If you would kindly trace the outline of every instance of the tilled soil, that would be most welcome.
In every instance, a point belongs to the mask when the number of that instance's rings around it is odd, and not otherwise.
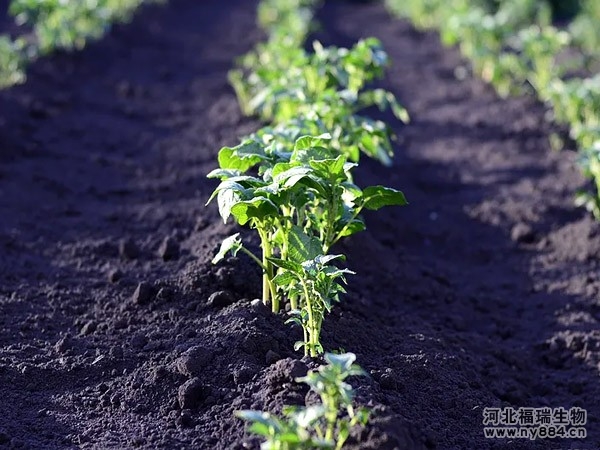
[[[264,37],[255,27],[255,1],[173,0],[166,6],[146,7],[130,25],[117,27],[103,40],[80,53],[55,55],[32,66],[27,84],[0,92],[0,447],[40,449],[93,448],[162,448],[235,449],[259,447],[232,412],[248,408],[279,411],[283,405],[303,403],[307,389],[292,380],[320,362],[304,359],[291,348],[301,334],[252,300],[260,294],[260,272],[243,256],[214,267],[210,262],[222,238],[238,228],[221,222],[215,206],[203,206],[215,184],[204,176],[215,167],[217,151],[260,126],[257,122],[242,118],[226,75],[234,59]],[[574,192],[584,185],[572,151],[551,152],[547,136],[556,131],[544,120],[545,109],[530,98],[499,99],[490,87],[470,77],[458,80],[454,71],[465,64],[455,50],[441,48],[436,34],[416,32],[408,23],[389,17],[382,5],[329,1],[317,16],[323,28],[316,34],[325,44],[350,45],[362,36],[380,37],[394,62],[382,86],[391,89],[407,107],[413,120],[405,127],[389,119],[398,135],[396,164],[388,169],[365,159],[356,175],[359,185],[381,184],[403,189],[411,205],[367,214],[368,230],[338,246],[357,275],[350,278],[349,293],[324,324],[323,341],[326,348],[352,350],[371,377],[353,380],[360,403],[373,406],[378,414],[370,428],[354,436],[351,447],[376,449],[599,448],[600,276],[600,226],[573,204]],[[489,441],[483,436],[482,409],[504,407],[582,407],[588,411],[587,440]]]

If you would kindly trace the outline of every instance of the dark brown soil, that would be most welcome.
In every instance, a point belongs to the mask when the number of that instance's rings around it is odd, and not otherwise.
[[[216,267],[209,262],[221,239],[237,228],[220,222],[215,206],[203,207],[215,183],[204,177],[214,167],[217,150],[256,128],[258,123],[242,118],[225,76],[233,61],[263,37],[254,24],[254,0],[172,0],[168,6],[145,8],[130,25],[115,28],[107,38],[78,53],[41,60],[31,68],[27,84],[0,93],[0,447],[39,449],[91,448],[238,449],[259,447],[232,413],[245,407],[278,411],[283,404],[302,403],[307,390],[291,381],[318,362],[303,359],[291,349],[300,332],[283,324],[283,319],[250,302],[259,295],[260,272],[243,256]],[[354,380],[360,402],[376,406],[379,416],[356,448],[389,449],[600,448],[600,391],[598,382],[600,355],[600,226],[573,205],[574,191],[584,185],[571,151],[552,153],[547,139],[553,130],[544,120],[545,109],[527,97],[499,101],[491,89],[475,79],[456,80],[454,70],[463,64],[456,51],[441,48],[436,35],[417,33],[409,24],[389,18],[382,5],[329,1],[319,15],[323,28],[318,37],[328,44],[348,45],[370,34],[381,38],[394,61],[384,85],[395,92],[413,115],[410,126],[395,126],[398,138],[396,165],[388,169],[366,159],[357,174],[359,184],[383,184],[403,189],[411,205],[366,215],[369,231],[340,245],[354,271],[347,296],[324,325],[324,347],[353,351],[372,377]],[[493,441],[483,438],[483,407],[510,407],[579,406],[588,410],[588,438],[582,441]]]

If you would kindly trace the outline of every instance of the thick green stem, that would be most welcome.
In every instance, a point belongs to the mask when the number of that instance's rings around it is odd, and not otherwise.
[[[263,304],[268,305],[270,301],[270,282],[268,278],[268,274],[265,270],[262,277],[263,284],[262,289],[262,298]],[[263,262],[264,264],[264,259]]]
[[[336,427],[337,420],[338,414],[338,408],[336,402],[330,401],[328,402],[324,402],[326,407],[326,412],[327,428],[325,436],[326,440],[333,440]]]
[[[291,310],[297,310],[298,308],[298,299],[296,295],[295,294],[291,294],[289,300],[290,300],[290,304]]]
[[[308,332],[308,340],[307,344],[305,348],[308,347],[309,353],[311,357],[317,357],[317,348],[319,341],[319,333],[315,321],[312,300],[309,294],[308,288],[305,281],[303,279],[302,283],[305,297],[306,306],[308,314],[308,326],[306,327]]]
[[[276,299],[276,293],[275,288],[272,282],[272,275],[269,277],[268,275],[269,271],[268,267],[265,263],[265,259],[262,261],[251,252],[244,247],[240,247],[240,250],[246,254],[254,261],[259,265],[263,271],[263,288],[262,295],[263,293],[262,301],[266,306],[269,302],[271,297]],[[264,252],[263,257],[264,259]]]
[[[272,282],[273,276],[273,266],[269,259],[272,255],[272,248],[267,234],[263,231],[259,231],[259,235],[261,239],[261,244],[263,252],[262,264],[263,268],[263,303],[266,305],[271,302],[273,312],[279,312],[279,300],[274,286]]]
[[[308,356],[309,349],[308,348],[308,336],[306,327],[303,327],[303,331],[304,343],[305,343],[304,348],[304,356]]]
[[[252,259],[260,266],[263,271],[266,270],[266,269],[261,260],[258,258],[251,252],[244,247],[240,247],[240,250],[246,254]]]

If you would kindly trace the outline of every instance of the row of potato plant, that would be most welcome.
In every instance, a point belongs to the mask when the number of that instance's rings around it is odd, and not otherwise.
[[[345,278],[351,271],[335,266],[346,256],[328,253],[340,239],[366,229],[361,212],[391,205],[406,205],[402,192],[382,186],[372,186],[362,189],[354,183],[352,175],[362,152],[391,166],[392,146],[387,125],[359,114],[363,108],[374,105],[382,109],[390,108],[399,119],[407,121],[408,115],[391,93],[378,89],[369,89],[365,84],[381,76],[389,59],[376,39],[364,39],[350,49],[323,46],[318,42],[313,43],[313,53],[302,48],[312,22],[316,0],[262,0],[257,18],[270,37],[241,59],[229,77],[244,113],[260,117],[267,125],[235,146],[222,148],[218,155],[219,167],[207,176],[222,180],[208,201],[217,198],[220,213],[225,223],[231,216],[241,225],[248,225],[257,231],[261,242],[262,255],[256,255],[244,246],[238,233],[225,239],[212,262],[217,263],[228,254],[246,253],[263,271],[263,302],[278,312],[288,300],[291,318],[287,321],[301,326],[304,338],[294,346],[312,357],[323,352],[320,336],[323,319],[344,291]],[[326,364],[295,381],[306,383],[319,398],[319,403],[302,406],[285,407],[281,417],[263,411],[245,410],[236,412],[237,417],[250,422],[249,431],[263,437],[262,450],[341,449],[354,426],[367,424],[370,413],[369,409],[353,407],[354,390],[346,381],[349,376],[364,375],[353,353],[337,354],[325,353]]]
[[[15,24],[32,30],[32,34],[14,38],[8,35],[0,35],[0,89],[25,81],[25,65],[39,57],[59,49],[70,50],[83,48],[87,41],[99,38],[104,35],[113,23],[128,21],[136,9],[144,2],[162,0],[79,0],[75,1],[53,0],[12,0],[7,11],[14,18]]]
[[[569,125],[571,138],[575,141],[581,153],[580,162],[584,173],[592,182],[589,190],[578,193],[576,203],[585,207],[600,220],[600,80],[599,76],[581,77],[581,73],[589,73],[597,70],[600,33],[597,23],[600,19],[600,4],[595,0],[583,0],[581,10],[568,26],[559,28],[553,25],[551,3],[534,0],[509,0],[499,4],[486,0],[416,0],[412,2],[397,0],[386,0],[389,9],[396,14],[411,19],[418,28],[438,28],[443,42],[447,45],[458,45],[463,55],[471,61],[474,73],[493,85],[501,96],[532,91],[552,109],[554,120]],[[564,145],[556,136],[552,143],[557,147]]]
[[[238,67],[229,74],[244,113],[258,116],[269,124],[236,146],[222,148],[218,155],[219,167],[207,176],[222,180],[208,201],[217,199],[220,214],[225,222],[230,218],[257,231],[261,243],[262,255],[256,255],[244,246],[238,233],[225,239],[213,262],[218,262],[228,254],[246,253],[263,271],[263,301],[277,313],[287,301],[291,309],[289,322],[300,325],[305,338],[295,345],[311,357],[323,352],[320,336],[324,317],[345,290],[343,286],[350,271],[336,266],[346,256],[330,253],[332,246],[345,237],[366,229],[361,214],[364,210],[376,210],[386,206],[407,204],[404,195],[398,190],[378,185],[361,188],[354,183],[352,174],[363,152],[387,165],[391,164],[392,147],[387,124],[359,114],[367,106],[389,107],[399,119],[408,120],[408,115],[389,91],[368,88],[367,83],[382,76],[389,59],[377,39],[362,40],[350,49],[333,47],[326,48],[316,41],[311,54],[302,47],[310,28],[315,0],[271,0],[261,3],[259,17],[270,38],[240,59]]]

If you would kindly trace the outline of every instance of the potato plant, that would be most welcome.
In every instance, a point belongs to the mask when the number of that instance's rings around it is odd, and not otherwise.
[[[570,136],[577,144],[581,151],[579,161],[585,176],[591,180],[591,188],[586,191],[582,191],[577,194],[576,204],[583,206],[594,215],[600,221],[600,154],[598,150],[600,146],[600,74],[589,78],[581,79],[572,79],[567,81],[555,80],[552,84],[549,92],[556,120],[570,125]]]
[[[352,182],[351,171],[357,165],[348,161],[346,156],[329,147],[330,135],[298,137],[291,153],[277,151],[277,147],[263,147],[255,141],[249,140],[233,148],[225,147],[219,153],[220,168],[207,175],[221,180],[209,200],[217,199],[220,214],[225,222],[232,216],[240,225],[247,225],[256,230],[261,242],[262,255],[255,255],[245,248],[238,234],[224,240],[214,262],[218,262],[229,253],[236,254],[241,250],[260,266],[263,272],[263,303],[270,303],[274,312],[279,311],[283,299],[289,299],[294,322],[302,326],[305,339],[298,348],[304,346],[305,353],[313,356],[323,351],[319,338],[324,315],[329,311],[343,289],[339,281],[345,282],[344,276],[348,271],[331,267],[327,264],[335,258],[327,255],[332,246],[342,238],[366,229],[361,214],[364,210],[376,210],[386,206],[407,204],[404,195],[399,191],[381,186],[372,186],[362,189]]]
[[[257,13],[260,26],[270,34],[270,40],[277,41],[282,41],[289,47],[302,45],[305,38],[310,29],[315,7],[322,0],[264,0],[259,4]]]
[[[332,144],[338,151],[347,153],[352,161],[358,161],[361,151],[387,165],[391,164],[392,147],[388,128],[383,122],[370,119],[358,113],[365,108],[375,106],[382,110],[390,108],[396,117],[406,123],[409,119],[406,110],[398,103],[393,94],[381,89],[365,89],[367,83],[382,76],[389,59],[378,40],[371,38],[360,41],[350,49],[334,47],[325,48],[317,41],[313,45],[314,52],[309,53],[300,47],[283,47],[272,41],[258,50],[247,55],[242,61],[242,68],[231,72],[230,79],[238,95],[242,109],[248,115],[256,114],[264,120],[283,125],[294,120],[296,126],[303,126],[301,134],[319,134],[327,132],[333,136]]]
[[[25,62],[27,58],[25,41],[20,39],[14,40],[7,36],[0,36],[0,89],[23,82],[25,78],[24,71]]]
[[[317,371],[311,371],[304,377],[295,380],[307,384],[319,397],[321,403],[302,407],[285,407],[281,418],[267,412],[248,410],[237,411],[236,416],[250,423],[249,431],[266,439],[260,447],[264,450],[272,450],[341,449],[348,438],[352,427],[366,425],[371,411],[365,408],[357,408],[353,406],[354,391],[346,381],[347,377],[365,375],[364,371],[354,363],[356,356],[350,353],[336,355],[327,353],[324,358],[328,364],[320,366]]]
[[[324,48],[320,43],[314,43],[312,54],[302,48],[313,15],[311,7],[318,2],[306,0],[265,0],[259,7],[259,21],[269,34],[269,40],[241,59],[238,68],[229,74],[244,113],[259,115],[263,120],[271,122],[236,146],[222,148],[218,155],[219,168],[208,174],[208,178],[218,178],[220,182],[208,201],[217,200],[220,215],[225,222],[232,216],[238,224],[255,229],[260,239],[262,255],[255,254],[245,247],[238,233],[225,239],[212,263],[217,263],[229,254],[244,253],[260,266],[263,274],[262,300],[277,313],[287,300],[292,313],[289,322],[302,326],[304,339],[296,344],[296,348],[304,348],[305,355],[315,356],[324,350],[320,340],[323,319],[344,291],[345,277],[350,271],[336,267],[332,262],[343,260],[345,255],[329,255],[330,250],[340,239],[366,229],[361,214],[363,210],[376,210],[386,206],[407,204],[401,191],[381,186],[372,186],[362,189],[353,182],[352,171],[358,164],[360,150],[390,165],[392,149],[387,126],[357,113],[367,107],[391,108],[397,117],[408,120],[407,114],[391,93],[380,89],[366,89],[366,84],[382,75],[389,58],[376,39],[362,40],[350,49],[334,47]]]
[[[344,255],[318,255],[314,258],[300,263],[287,260],[272,258],[272,262],[281,269],[273,281],[278,286],[282,286],[291,298],[295,296],[303,299],[301,309],[291,310],[292,318],[287,322],[299,324],[304,332],[304,340],[296,343],[295,348],[297,350],[304,347],[305,353],[313,357],[324,351],[320,341],[320,332],[325,313],[331,311],[334,302],[339,300],[339,293],[345,293],[342,283],[346,282],[345,275],[354,273],[346,269],[340,269],[330,263],[337,259],[343,259]]]

